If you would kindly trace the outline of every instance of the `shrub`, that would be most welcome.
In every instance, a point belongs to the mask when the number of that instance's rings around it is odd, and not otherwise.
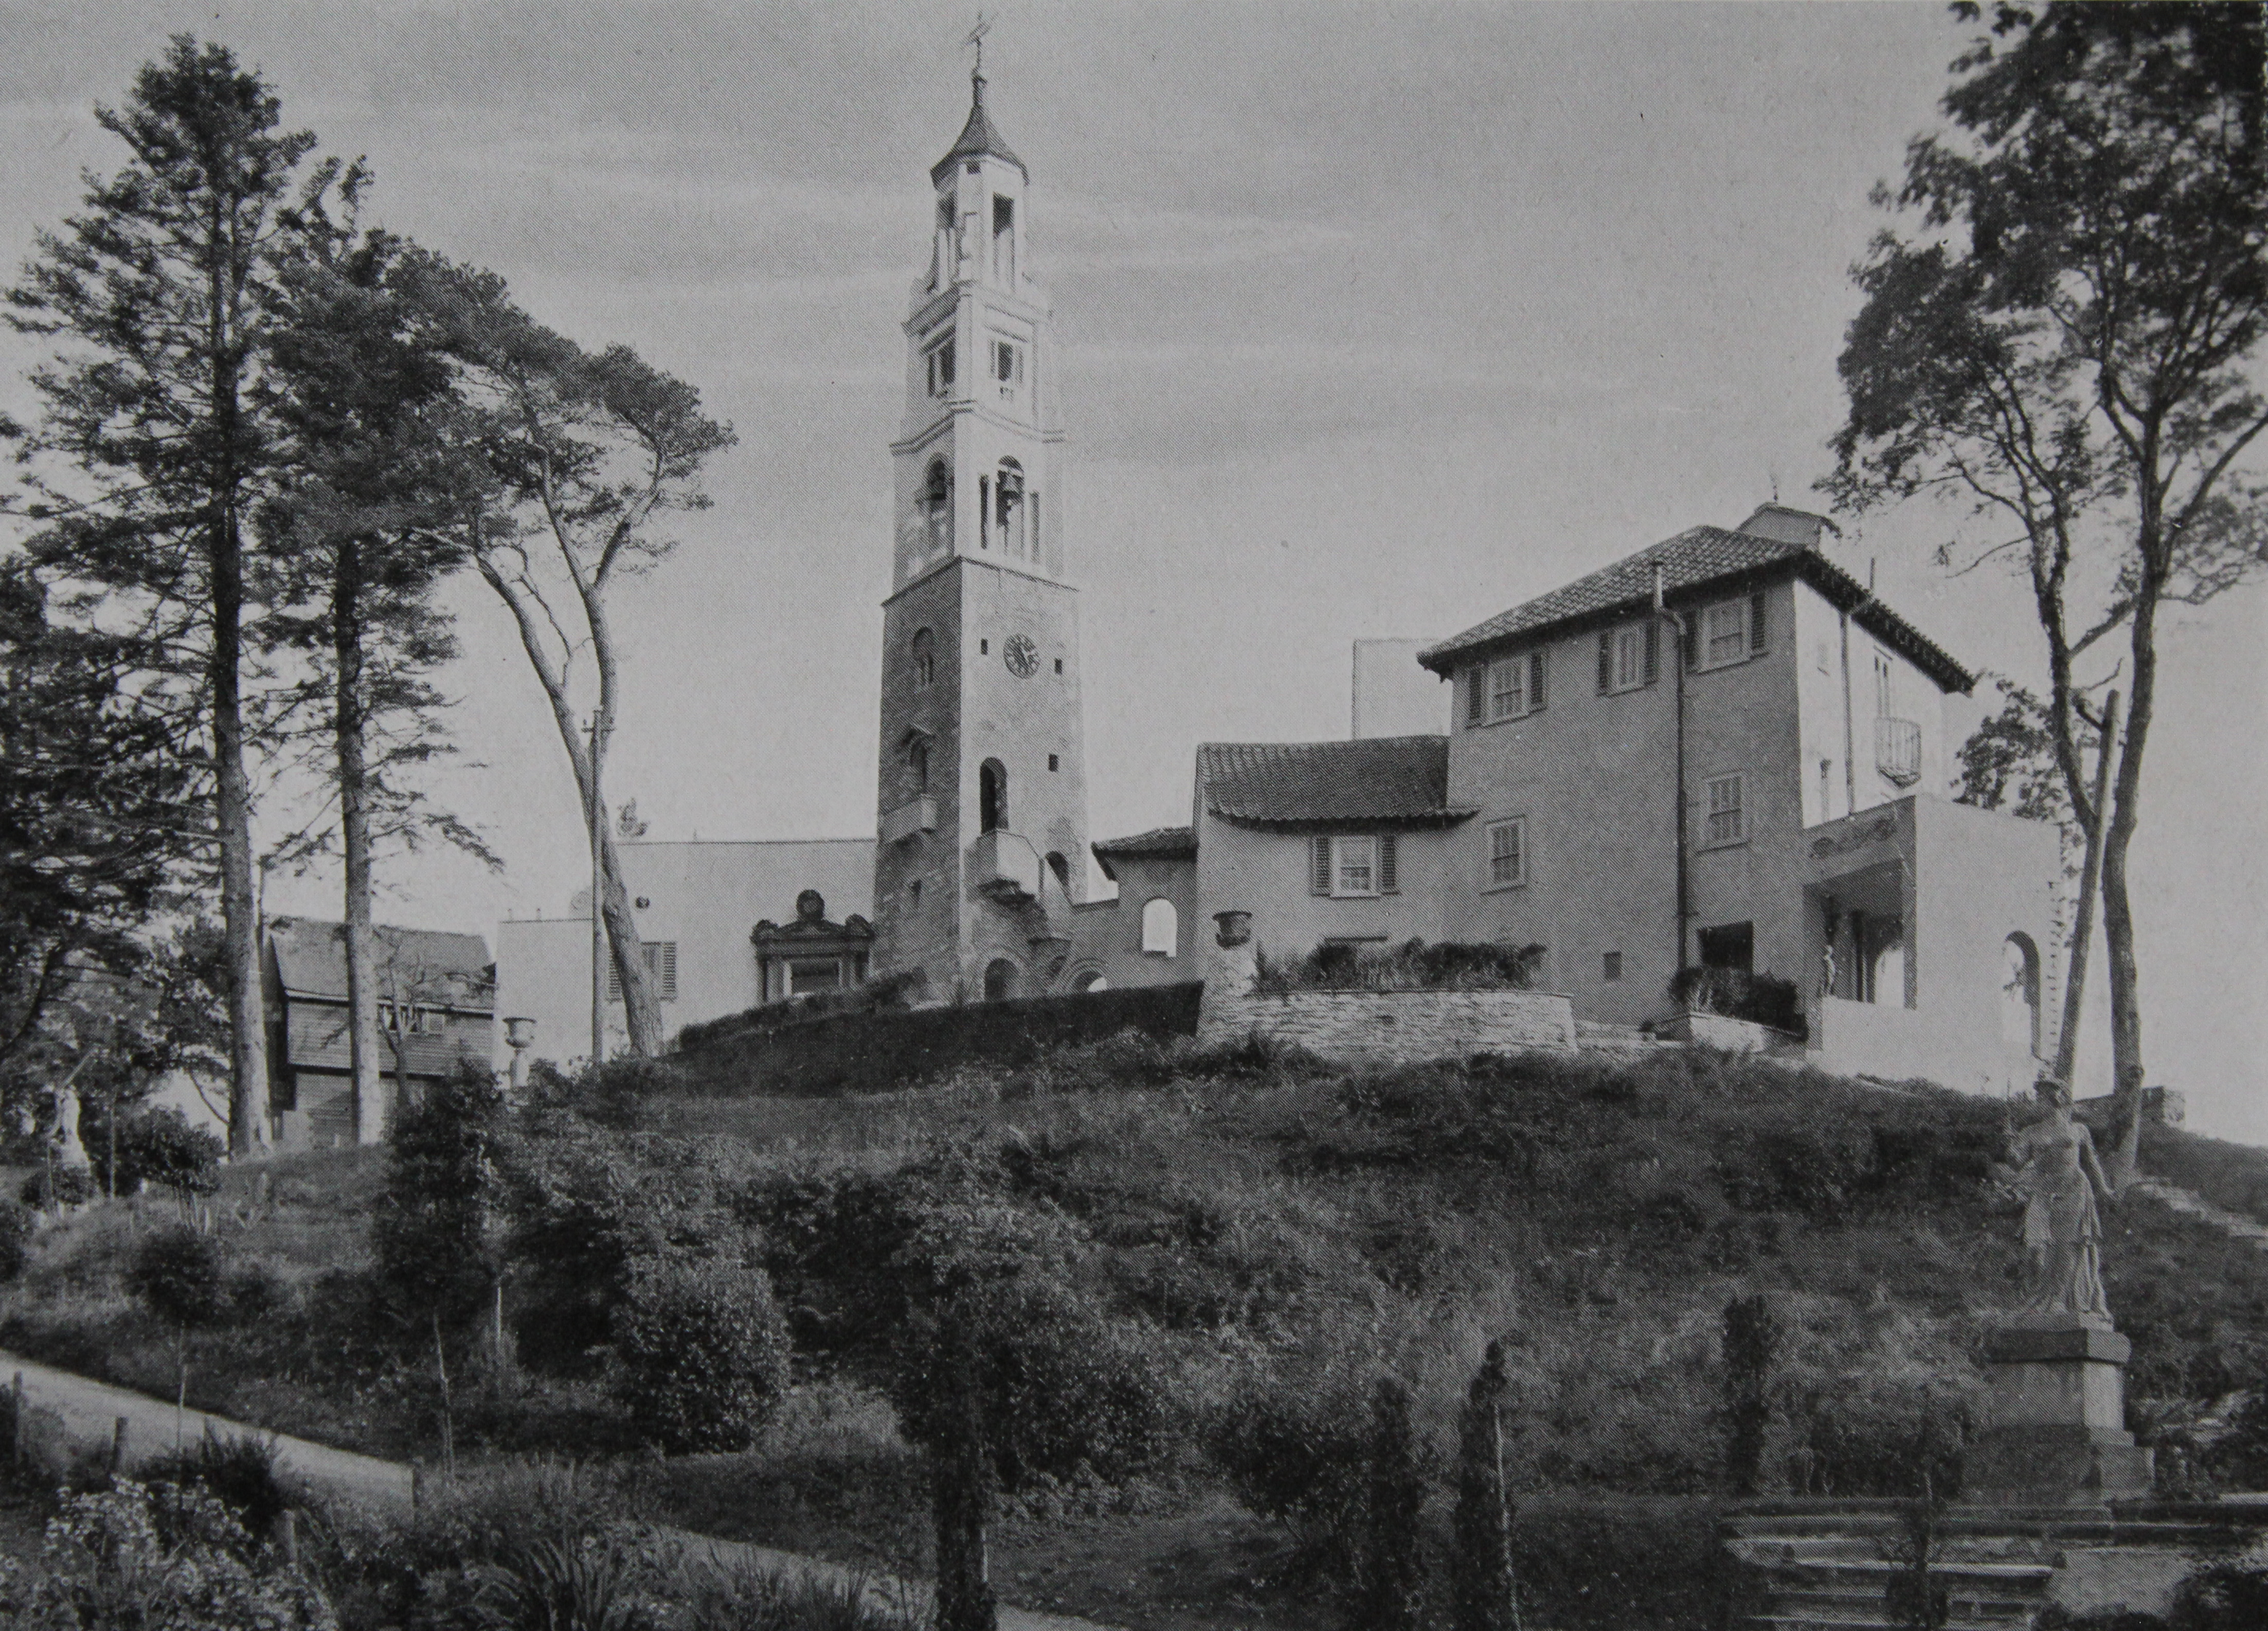
[[[1256,982],[1259,990],[1276,992],[1307,989],[1530,989],[1546,950],[1540,944],[1518,946],[1491,943],[1430,943],[1414,938],[1391,950],[1374,950],[1344,943],[1324,943],[1301,959],[1279,964],[1257,957]]]
[[[865,1583],[856,1576],[783,1570],[741,1561],[729,1566],[707,1561],[688,1570],[681,1591],[688,1631],[923,1631],[918,1620],[875,1601]]]
[[[1206,1433],[1206,1450],[1240,1501],[1256,1514],[1281,1522],[1291,1531],[1305,1561],[1344,1575],[1350,1570],[1368,1469],[1369,1422],[1359,1391],[1343,1378],[1325,1377],[1254,1387],[1218,1414]]]
[[[2183,1583],[2176,1603],[2176,1624],[2184,1631],[2255,1631],[2268,1621],[2268,1566],[2256,1559],[2243,1558],[2219,1561]]]
[[[910,967],[873,979],[847,990],[818,992],[778,1001],[681,1028],[671,1043],[673,1051],[696,1051],[736,1037],[767,1035],[807,1021],[836,1015],[905,1010],[925,982],[925,971]]]
[[[715,1261],[648,1261],[635,1267],[625,1298],[613,1314],[614,1390],[643,1436],[674,1453],[746,1450],[787,1388],[789,1344],[763,1269]]]
[[[48,1527],[36,1565],[0,1560],[0,1618],[24,1631],[128,1631],[134,1627],[164,1627],[166,1631],[238,1631],[254,1625],[276,1631],[335,1631],[336,1622],[320,1592],[293,1570],[264,1569],[257,1544],[219,1500],[202,1491],[122,1480],[107,1492],[62,1496],[59,1512]]]
[[[511,1222],[507,1245],[519,1291],[513,1323],[521,1358],[538,1369],[567,1377],[591,1374],[605,1354],[614,1314],[626,1295],[632,1267],[639,1260],[691,1254],[718,1244],[738,1253],[740,1231],[721,1208],[710,1174],[689,1147],[646,1135],[610,1132],[571,1115],[560,1118],[544,1136],[515,1142],[505,1176],[504,1201]]]
[[[1422,1591],[1426,1572],[1420,1522],[1427,1483],[1426,1458],[1411,1423],[1409,1390],[1398,1381],[1385,1378],[1377,1384],[1372,1400],[1372,1429],[1364,1514],[1361,1580],[1355,1626],[1383,1631],[1417,1631],[1423,1615]]]
[[[15,1201],[0,1200],[0,1283],[12,1283],[20,1278],[28,1259],[30,1243],[34,1229],[34,1216],[27,1207]]]
[[[142,1469],[141,1482],[200,1488],[222,1502],[247,1532],[255,1537],[269,1534],[282,1513],[302,1504],[302,1495],[280,1471],[275,1436],[232,1436],[222,1439],[209,1424],[195,1447],[178,1449],[153,1459]]]
[[[225,1153],[224,1143],[209,1130],[191,1127],[179,1110],[161,1106],[121,1120],[116,1130],[116,1167],[111,1170],[111,1140],[97,1136],[88,1146],[95,1179],[117,1194],[129,1194],[145,1182],[170,1191],[184,1204],[191,1197],[212,1194],[218,1188],[218,1165]]]
[[[975,1287],[951,1300],[949,1317],[969,1322],[992,1453],[1004,1488],[1017,1491],[1038,1477],[1072,1478],[1084,1468],[1108,1479],[1118,1479],[1154,1461],[1171,1440],[1176,1418],[1166,1369],[1136,1332],[1109,1320],[1081,1289],[1060,1281],[1027,1277]],[[909,1322],[890,1389],[908,1438],[927,1448],[945,1440],[953,1394],[938,1346],[939,1315],[924,1315]]]
[[[19,1199],[24,1205],[35,1208],[68,1207],[84,1204],[94,1199],[99,1193],[92,1175],[86,1168],[69,1167],[43,1167],[26,1176],[19,1189]]]
[[[125,1275],[127,1288],[154,1316],[173,1326],[184,1329],[219,1324],[226,1319],[231,1306],[221,1249],[212,1238],[181,1225],[155,1231],[142,1240]]]
[[[468,1060],[453,1076],[434,1084],[413,1103],[399,1107],[388,1143],[387,1185],[371,1226],[376,1282],[391,1314],[423,1334],[432,1319],[454,1331],[484,1308],[497,1275],[502,1192],[500,1168],[504,1110],[503,1097],[486,1068]]]
[[[1669,995],[1673,1003],[1690,1010],[1750,1021],[1799,1036],[1808,1035],[1799,989],[1794,981],[1734,968],[1690,966],[1681,969],[1670,981]]]

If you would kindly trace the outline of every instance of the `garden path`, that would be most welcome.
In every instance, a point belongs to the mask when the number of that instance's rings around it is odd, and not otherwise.
[[[409,1466],[266,1430],[193,1409],[180,1414],[170,1402],[0,1352],[0,1380],[21,1375],[27,1410],[54,1412],[70,1444],[99,1446],[110,1444],[117,1419],[127,1420],[127,1462],[131,1466],[200,1438],[208,1428],[219,1436],[273,1437],[280,1466],[324,1492],[371,1507],[404,1509],[410,1505],[413,1480]],[[688,1551],[704,1554],[727,1565],[743,1561],[762,1567],[848,1578],[853,1572],[816,1558],[681,1532]],[[1003,1606],[999,1612],[999,1631],[1110,1631],[1094,1621]],[[860,1575],[880,1596],[893,1598],[895,1583]]]

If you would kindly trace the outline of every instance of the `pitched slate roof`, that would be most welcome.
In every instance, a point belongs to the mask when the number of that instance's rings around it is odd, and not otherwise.
[[[1197,841],[1193,828],[1187,826],[1154,828],[1134,835],[1095,841],[1089,846],[1106,877],[1116,882],[1116,874],[1111,864],[1113,860],[1145,859],[1193,859],[1197,854]]]
[[[1703,525],[1689,530],[1505,612],[1418,654],[1419,664],[1438,673],[1447,675],[1462,658],[1518,638],[1628,614],[1652,604],[1655,567],[1661,567],[1665,594],[1673,597],[1724,581],[1786,572],[1806,581],[1875,637],[1902,652],[1946,690],[1966,694],[1975,683],[1970,672],[1805,540]]]
[[[373,960],[378,973],[380,997],[387,995],[387,980],[397,974],[405,997],[428,1003],[489,1009],[495,1000],[492,963],[484,938],[478,935],[374,925]],[[281,983],[287,993],[343,1002],[348,996],[344,926],[336,922],[281,916],[269,922],[269,934]]]
[[[938,184],[956,162],[966,158],[990,155],[1010,164],[1028,175],[1021,160],[1012,153],[989,118],[983,102],[983,80],[980,77],[972,79],[972,107],[968,119],[954,146],[930,171],[933,187]]]
[[[1447,738],[1425,735],[1307,743],[1208,743],[1198,748],[1197,775],[1206,810],[1228,820],[1251,825],[1277,826],[1371,821],[1417,826],[1453,824],[1476,812],[1447,805]]]

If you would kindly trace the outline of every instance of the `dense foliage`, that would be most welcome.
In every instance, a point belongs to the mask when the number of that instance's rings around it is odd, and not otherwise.
[[[713,1260],[641,1261],[633,1267],[623,1300],[612,1314],[613,1388],[640,1436],[671,1453],[739,1451],[748,1448],[786,1390],[790,1343],[763,1270],[755,1265]]]
[[[1325,942],[1301,958],[1285,963],[1257,958],[1257,988],[1271,992],[1306,989],[1531,989],[1546,951],[1539,944],[1433,942],[1413,938],[1397,947],[1375,949],[1351,944]]]

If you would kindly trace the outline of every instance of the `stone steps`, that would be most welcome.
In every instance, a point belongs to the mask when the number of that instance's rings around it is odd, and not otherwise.
[[[2179,1215],[2189,1216],[2219,1231],[2228,1238],[2250,1245],[2253,1249],[2268,1252],[2268,1223],[2219,1208],[2189,1189],[2156,1179],[2138,1177],[2120,1192],[2121,1196],[2140,1195]]]

